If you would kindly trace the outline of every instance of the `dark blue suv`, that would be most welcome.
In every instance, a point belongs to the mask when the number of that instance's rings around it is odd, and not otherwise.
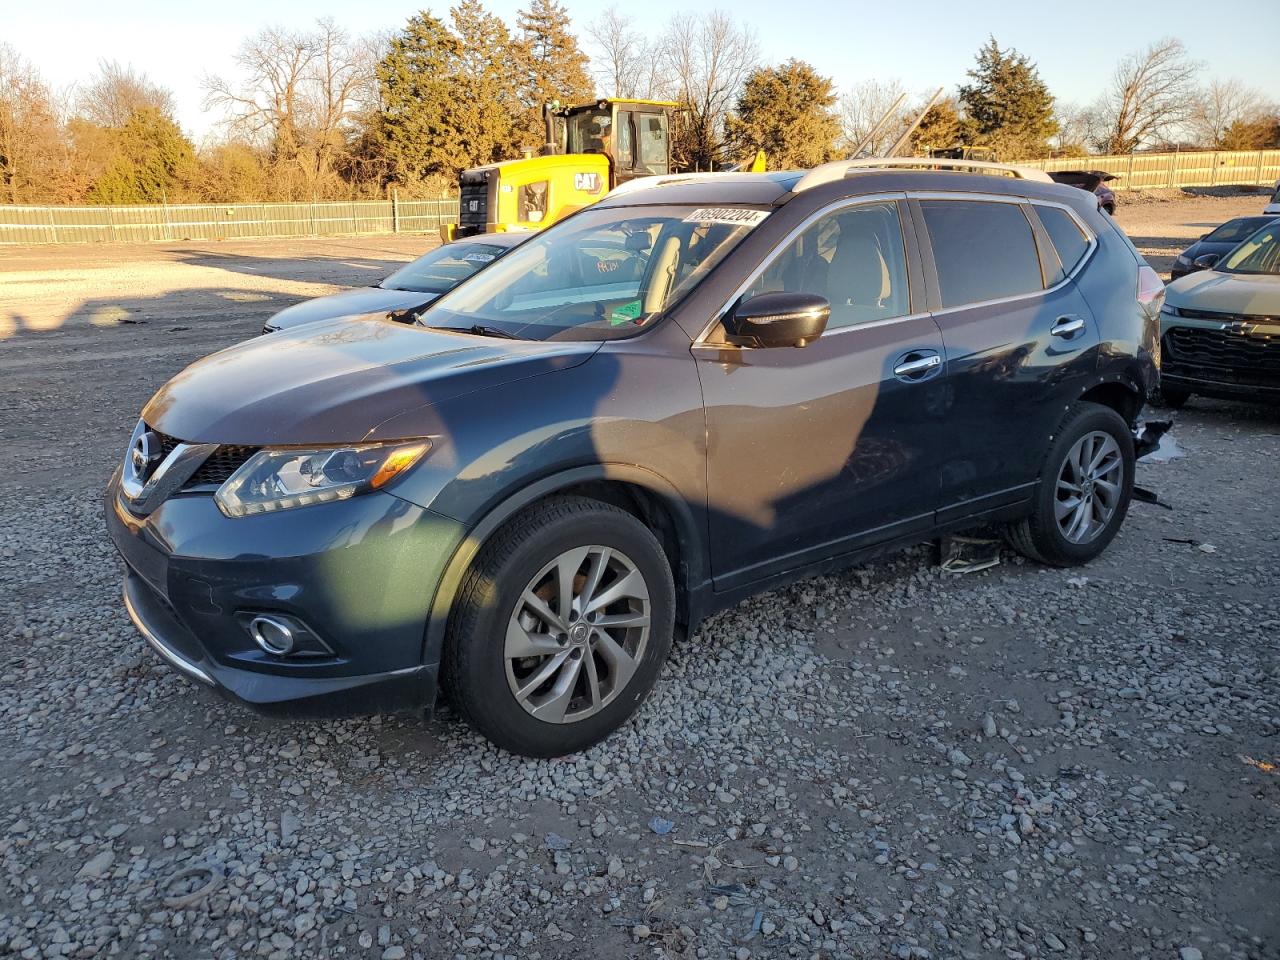
[[[125,602],[141,633],[177,670],[259,708],[300,713],[432,707],[440,684],[466,719],[501,747],[535,756],[571,753],[601,739],[631,716],[654,683],[673,638],[747,595],[890,548],[983,523],[1003,525],[1014,548],[1046,564],[1088,562],[1114,538],[1130,501],[1134,468],[1133,424],[1157,377],[1157,323],[1164,286],[1091,197],[1032,170],[933,160],[921,171],[906,162],[836,163],[805,172],[660,178],[631,187],[547,229],[441,298],[411,327],[375,317],[322,322],[223,350],[180,373],[147,404],[105,498],[108,528],[126,563]]]

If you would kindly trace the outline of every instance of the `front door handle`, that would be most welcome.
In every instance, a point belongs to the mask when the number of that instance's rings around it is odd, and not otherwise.
[[[1074,316],[1064,316],[1058,318],[1050,330],[1051,334],[1058,337],[1069,338],[1084,330],[1085,322],[1082,318]]]
[[[941,356],[937,354],[921,355],[907,354],[911,359],[905,358],[893,368],[894,375],[901,378],[919,378],[940,366],[942,362]]]

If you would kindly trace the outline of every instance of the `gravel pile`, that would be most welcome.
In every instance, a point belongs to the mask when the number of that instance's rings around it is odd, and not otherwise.
[[[1137,505],[1111,551],[1085,570],[1047,570],[1004,554],[1002,565],[973,575],[942,575],[928,546],[757,598],[720,615],[676,648],[653,696],[625,730],[581,757],[529,762],[496,752],[443,709],[429,726],[412,717],[293,722],[265,720],[182,679],[149,652],[128,623],[119,598],[120,567],[104,537],[98,497],[142,397],[173,370],[130,367],[125,352],[103,341],[103,363],[42,366],[0,382],[5,409],[22,410],[0,481],[0,887],[0,957],[399,958],[1127,957],[1178,960],[1280,957],[1280,528],[1275,505],[1280,419],[1274,412],[1194,400],[1173,431],[1185,456],[1140,467],[1140,479],[1176,509]],[[56,457],[43,438],[56,438],[74,453]],[[159,338],[145,328],[100,335]],[[191,356],[209,349],[194,330]]]

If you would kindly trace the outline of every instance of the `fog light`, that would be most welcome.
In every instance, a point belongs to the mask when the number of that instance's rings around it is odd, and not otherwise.
[[[295,644],[295,637],[290,625],[276,618],[267,616],[256,616],[249,622],[248,629],[250,634],[259,647],[269,654],[285,657],[293,651]]]

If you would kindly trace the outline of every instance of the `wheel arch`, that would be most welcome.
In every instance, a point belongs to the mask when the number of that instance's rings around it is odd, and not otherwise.
[[[1116,375],[1111,378],[1095,384],[1086,389],[1079,397],[1080,401],[1096,403],[1114,410],[1132,427],[1143,405],[1144,400],[1142,392],[1132,380],[1120,375]]]
[[[628,464],[595,464],[560,471],[513,491],[485,512],[472,526],[446,566],[431,603],[424,638],[423,663],[439,664],[453,606],[467,573],[485,543],[512,517],[535,503],[554,496],[577,495],[615,505],[636,517],[657,536],[670,563],[676,591],[678,629],[690,629],[701,616],[696,598],[707,579],[705,537],[700,534],[696,513],[668,480],[642,467]]]

